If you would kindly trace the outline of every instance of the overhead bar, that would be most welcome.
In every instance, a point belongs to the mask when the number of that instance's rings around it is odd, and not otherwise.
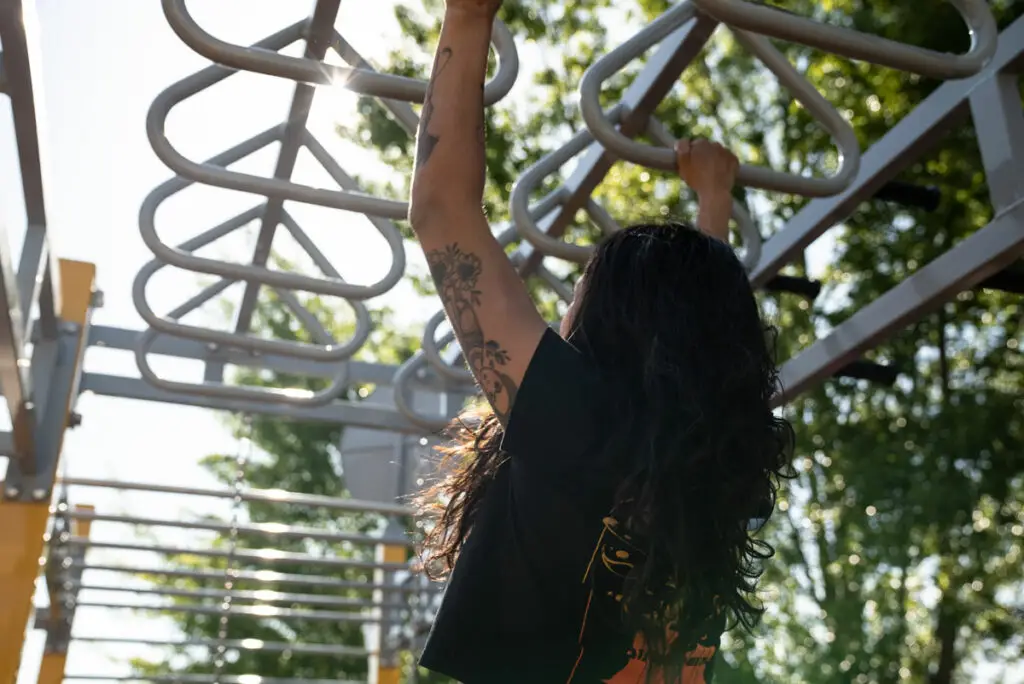
[[[961,292],[976,285],[1024,255],[1024,198],[998,216],[989,224],[931,262],[886,293],[859,310],[825,337],[799,353],[781,368],[782,391],[773,402],[777,405],[784,403],[858,358],[866,351],[897,331]]]
[[[400,585],[393,587],[367,582],[346,580],[338,577],[307,574],[292,574],[266,570],[244,570],[232,569],[229,574],[235,582],[252,582],[258,584],[299,586],[343,590],[370,591],[385,590],[412,593],[431,593],[443,591],[443,586],[439,583],[430,583],[422,586]],[[208,571],[166,567],[136,567],[91,563],[84,570],[152,576],[159,576],[217,582],[222,582],[225,576],[224,571]]]
[[[347,543],[363,545],[375,545],[381,543],[381,538],[374,536],[301,527],[278,523],[242,523],[235,525],[214,520],[195,520],[191,521],[159,519],[129,515],[119,515],[99,513],[83,510],[76,510],[68,512],[68,517],[74,520],[86,520],[153,527],[164,527],[213,531],[221,533],[228,533],[234,530],[241,534],[249,534],[290,539],[309,539],[331,543]],[[412,547],[416,544],[410,539],[393,542]]]
[[[379,513],[389,515],[413,515],[415,510],[410,507],[400,505],[299,493],[282,490],[272,490],[244,489],[239,493],[225,489],[221,490],[146,483],[128,482],[72,477],[63,477],[58,481],[67,486],[76,486],[185,495],[224,499],[233,499],[238,495],[242,501],[286,504],[367,513]]]
[[[376,624],[382,620],[378,616],[332,611],[321,611],[286,609],[267,606],[230,606],[226,611],[220,606],[193,604],[140,604],[78,601],[77,608],[99,608],[111,610],[131,610],[149,612],[183,613],[197,615],[211,615],[220,616],[224,614],[260,619],[301,620],[357,624]]]
[[[253,638],[220,641],[216,639],[193,639],[181,641],[105,636],[82,636],[74,635],[72,641],[78,643],[132,645],[172,648],[176,650],[190,648],[216,648],[221,645],[228,649],[243,651],[266,652],[290,652],[294,654],[360,658],[368,656],[371,652],[366,649],[343,645],[282,642],[269,642]]]

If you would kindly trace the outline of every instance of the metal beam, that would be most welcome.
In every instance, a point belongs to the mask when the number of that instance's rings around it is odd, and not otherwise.
[[[170,520],[131,515],[117,515],[75,510],[68,513],[71,520],[84,520],[152,527],[163,527],[211,531],[229,535],[233,530],[238,534],[259,535],[281,539],[295,539],[314,540],[334,544],[375,545],[381,543],[381,538],[369,535],[302,527],[279,523],[241,523],[234,525],[213,519],[191,520]],[[401,542],[407,546],[414,546],[414,542],[408,539]]]
[[[219,348],[212,351],[207,343],[166,335],[161,335],[153,343],[150,354],[202,361],[218,361],[243,367],[264,369],[278,373],[312,377],[330,378],[337,374],[337,366],[308,360],[268,353],[254,354],[250,352],[231,348]],[[93,325],[89,329],[88,346],[133,352],[145,331]],[[380,386],[391,386],[398,366],[388,364],[348,361],[348,376],[351,384],[365,383]],[[436,373],[430,371],[417,378],[416,389],[442,391],[452,388],[453,384],[439,379]]]
[[[48,337],[54,338],[56,313],[61,307],[59,299],[61,288],[57,266],[48,246],[46,233],[47,223],[44,181],[46,174],[45,140],[42,135],[44,107],[42,89],[33,86],[41,81],[40,57],[35,33],[37,25],[33,2],[25,3],[20,0],[8,0],[0,4],[0,42],[3,46],[2,89],[10,98],[27,224],[27,229],[18,272],[18,281],[22,288],[21,309],[27,313],[38,296],[41,318]]]
[[[992,205],[997,213],[1024,198],[1024,111],[1022,107],[1020,88],[1020,77],[1016,74],[1000,74],[978,86],[970,95],[970,106],[975,129],[986,172],[986,178]]]
[[[829,335],[813,344],[784,365],[781,372],[782,392],[776,397],[775,404],[779,405],[800,394],[852,361],[912,321],[919,318],[965,289],[969,289],[1005,267],[1024,252],[1024,201],[1020,201],[1000,214],[989,224],[928,264],[888,292],[860,310],[833,330]]]
[[[300,82],[296,84],[288,118],[282,135],[279,155],[273,177],[286,180],[291,178],[306,131],[306,126],[315,92],[315,86]],[[334,35],[334,25],[339,9],[341,0],[318,0],[305,30],[306,43],[304,53],[305,58],[319,62],[323,60]],[[275,232],[283,217],[283,198],[273,197],[267,200],[251,262],[254,266],[265,266],[269,257]],[[249,332],[256,307],[260,287],[259,283],[247,282],[235,325],[235,334],[243,334]]]
[[[386,564],[328,556],[317,556],[310,554],[289,552],[271,548],[261,549],[235,549],[234,551],[221,549],[184,548],[158,545],[145,545],[94,540],[72,536],[66,543],[72,548],[79,547],[97,548],[122,551],[134,551],[169,556],[191,556],[211,558],[224,558],[253,564],[262,563],[268,564],[281,563],[328,567],[343,570],[365,570],[412,571],[411,567],[408,563],[394,564]]]
[[[100,395],[204,408],[215,410],[276,417],[299,421],[320,422],[395,431],[403,434],[423,435],[424,429],[396,411],[384,408],[365,406],[356,402],[340,401],[324,406],[301,407],[168,392],[153,387],[141,379],[95,373],[86,373],[82,375],[81,389]]]
[[[386,589],[407,593],[429,594],[442,592],[443,587],[439,582],[424,586],[399,585],[393,588],[369,582],[347,580],[334,576],[286,573],[263,570],[240,570],[236,569],[231,571],[230,576],[234,582],[249,582],[259,585],[285,585],[349,591],[374,591]],[[225,573],[221,571],[208,571],[167,567],[135,567],[100,564],[89,564],[85,570],[104,572],[150,576],[158,576],[197,580],[202,581],[223,582]]]
[[[85,644],[108,644],[165,647],[181,650],[189,648],[203,648],[214,649],[221,645],[228,649],[241,651],[260,652],[289,653],[305,655],[320,655],[338,658],[343,657],[364,658],[370,653],[367,649],[337,644],[310,644],[286,642],[269,642],[254,638],[222,641],[215,639],[194,639],[177,641],[134,638],[91,636],[74,636],[74,642]]]
[[[1024,18],[1019,18],[1001,34],[996,54],[986,68],[975,77],[943,84],[916,107],[863,155],[858,176],[847,189],[835,196],[813,200],[782,229],[765,242],[759,263],[750,276],[753,284],[760,288],[826,231],[849,216],[861,202],[872,196],[890,180],[932,147],[952,128],[967,116],[968,108],[967,100],[975,90],[1005,70],[1014,68],[1024,52]]]
[[[373,502],[271,489],[212,489],[174,486],[150,483],[127,482],[71,477],[64,477],[59,480],[62,485],[73,486],[183,495],[232,500],[237,498],[244,502],[275,503],[358,513],[373,513],[402,516],[414,514],[414,509],[408,506],[378,502]]]
[[[238,590],[208,589],[189,590],[155,586],[141,588],[121,585],[97,585],[68,582],[64,588],[69,591],[80,592],[95,592],[133,594],[141,596],[156,596],[174,598],[230,600],[232,605],[275,605],[299,605],[326,608],[371,609],[381,607],[379,603],[369,598],[363,599],[340,596],[309,594],[298,594],[264,590]],[[395,603],[387,607],[399,609],[407,608],[407,604]]]
[[[380,619],[370,615],[344,612],[286,609],[263,606],[232,607],[228,612],[231,616],[242,616],[254,619],[303,620],[355,624],[372,624]],[[224,612],[220,606],[189,604],[143,604],[84,601],[79,603],[79,607],[100,608],[112,610],[125,610],[160,613],[183,613],[195,615],[210,615],[221,616]]]
[[[365,682],[348,681],[333,679],[282,678],[264,677],[256,674],[242,675],[190,675],[176,674],[143,676],[139,675],[112,676],[104,674],[71,674],[65,676],[65,681],[135,682],[149,682],[153,684],[306,684],[365,684]]]

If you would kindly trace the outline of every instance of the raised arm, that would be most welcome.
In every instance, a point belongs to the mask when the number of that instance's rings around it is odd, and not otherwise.
[[[502,424],[506,425],[523,375],[546,328],[517,272],[492,234],[482,208],[485,172],[483,92],[492,26],[501,0],[448,0],[430,82],[421,117],[409,219],[423,249],[447,315],[474,376]]]
[[[697,226],[700,231],[728,243],[729,223],[732,213],[732,191],[738,167],[738,160],[730,151],[718,144],[705,140],[680,140],[676,147],[678,171],[682,179],[697,193],[699,206]]]

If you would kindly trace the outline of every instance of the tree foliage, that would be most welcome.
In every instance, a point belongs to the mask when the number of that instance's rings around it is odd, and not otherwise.
[[[869,359],[901,370],[892,387],[840,378],[802,396],[786,409],[798,428],[797,479],[787,488],[765,533],[778,552],[763,577],[769,613],[755,636],[730,633],[717,680],[724,683],[781,682],[904,682],[999,681],[1024,647],[1021,593],[1024,545],[1024,322],[1019,295],[980,289],[963,293],[871,352]],[[815,270],[825,289],[814,303],[795,295],[763,295],[763,306],[780,328],[779,357],[791,356],[992,219],[983,169],[973,131],[966,123],[903,173],[900,180],[940,188],[943,200],[935,212],[868,200],[833,231],[832,263]],[[582,126],[576,100],[584,70],[614,45],[605,26],[639,27],[670,7],[668,0],[564,3],[507,0],[501,16],[515,33],[528,71],[509,99],[488,111],[486,211],[495,222],[506,219],[511,186],[524,170]],[[745,161],[797,173],[828,173],[839,162],[826,133],[726,31],[720,31],[705,54],[693,64],[655,114],[676,137],[709,136],[726,142]],[[791,45],[779,45],[807,79],[852,123],[865,150],[939,85],[933,81]],[[963,51],[969,43],[965,29],[950,5],[929,0],[835,0],[826,3],[788,0],[786,10],[936,50]],[[336,494],[345,488],[333,458],[340,428],[256,420],[254,438],[268,460],[245,475],[251,484]],[[692,198],[674,177],[617,163],[593,196],[624,222],[641,218],[692,215]],[[413,140],[374,98],[361,98],[358,123],[339,129],[339,135],[380,150],[396,174],[386,182],[392,192],[405,193],[412,168]],[[408,38],[383,66],[393,73],[426,77],[442,0],[398,5],[396,16]],[[778,231],[806,202],[798,196],[748,191],[743,196],[766,236]],[[245,662],[234,669],[269,676],[326,676],[311,661],[274,656]],[[362,530],[377,521],[334,516],[304,519],[297,510],[248,508],[250,517]],[[309,623],[294,627],[296,641],[359,643],[361,636],[350,627]],[[605,102],[612,105],[642,64],[635,64],[606,85]],[[180,625],[189,634],[216,634],[208,621],[188,617]],[[1002,26],[1023,12],[1006,1],[992,3]],[[394,345],[403,356],[415,345],[405,336],[377,341],[380,353]],[[581,215],[569,233],[574,241],[597,237]],[[554,317],[555,298],[534,283],[538,302]],[[231,480],[230,458],[210,458],[210,468]],[[330,672],[357,677],[362,671],[333,664]],[[809,264],[797,263],[788,272],[804,276]],[[332,549],[355,557],[356,549]]]

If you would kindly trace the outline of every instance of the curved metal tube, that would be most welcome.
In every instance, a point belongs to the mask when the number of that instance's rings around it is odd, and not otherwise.
[[[265,341],[278,345],[290,345],[287,352],[276,346],[277,353],[292,353],[293,356],[305,356],[309,346],[290,342],[252,338],[240,340],[238,335],[180,324],[175,321],[205,303],[234,283],[229,280],[221,280],[209,286],[168,314],[168,320],[157,318],[143,298],[146,281],[163,266],[151,261],[139,274],[134,282],[133,295],[137,308],[151,326],[141,337],[134,351],[137,365],[144,380],[156,387],[171,392],[273,403],[283,403],[295,406],[321,406],[331,402],[344,391],[348,383],[348,364],[344,362],[337,366],[337,371],[327,387],[315,393],[302,390],[237,386],[209,383],[198,384],[164,380],[157,375],[148,363],[148,354],[162,332],[188,338],[262,351]],[[353,339],[342,348],[349,356],[361,347],[370,332],[369,314],[363,308],[364,317],[358,317],[357,329]],[[301,355],[294,351],[303,351]]]
[[[204,31],[194,20],[187,10],[185,0],[162,0],[162,6],[166,19],[179,38],[194,51],[216,63],[236,69],[265,74],[310,84],[339,86],[360,94],[419,103],[424,102],[427,86],[425,81],[349,67],[342,67],[308,59],[283,55],[271,48],[257,46],[249,47],[234,45],[221,40]],[[496,19],[492,34],[492,42],[498,61],[498,71],[484,89],[484,102],[488,107],[506,96],[517,80],[519,68],[518,54],[512,34],[503,22]],[[301,35],[305,21],[298,23]]]
[[[321,406],[331,403],[344,391],[348,383],[348,364],[343,362],[338,367],[338,372],[332,379],[328,387],[316,392],[292,389],[247,387],[240,385],[231,385],[207,383],[192,383],[164,380],[153,371],[148,362],[148,353],[160,335],[155,329],[148,329],[141,337],[135,349],[136,362],[143,379],[152,385],[169,392],[206,396],[211,396],[265,403],[285,404],[300,407],[310,407]]]
[[[778,172],[768,168],[742,165],[737,173],[737,182],[743,185],[811,197],[819,197],[837,194],[851,183],[859,170],[860,150],[856,135],[845,120],[765,37],[734,30],[737,41],[758,57],[780,82],[831,135],[839,150],[840,167],[833,176],[825,178],[809,178]],[[625,160],[650,168],[675,172],[676,158],[672,148],[655,147],[637,142],[623,135],[601,110],[599,99],[602,84],[649,48],[695,17],[696,8],[687,0],[668,11],[630,39],[591,66],[584,75],[580,88],[581,113],[592,135],[610,151]]]
[[[323,345],[259,338],[178,323],[177,319],[202,305],[207,301],[232,285],[238,279],[223,279],[176,309],[174,313],[165,318],[156,313],[145,298],[145,288],[156,273],[167,265],[155,259],[140,268],[132,288],[132,301],[145,322],[157,330],[169,335],[245,349],[283,354],[297,358],[331,362],[347,359],[369,339],[372,324],[368,308],[360,302],[346,300],[355,314],[355,330],[348,342],[341,344],[332,343]],[[181,251],[192,251],[208,245],[259,216],[261,208],[255,207],[203,232],[178,246]],[[318,252],[310,255],[316,260]],[[286,213],[286,227],[290,222]]]
[[[415,424],[432,433],[442,430],[450,423],[452,417],[440,416],[424,416],[417,412],[410,403],[406,395],[409,385],[427,366],[427,361],[422,351],[416,353],[399,367],[394,376],[393,382],[394,388],[394,399],[397,410]],[[450,342],[454,336],[449,333],[440,339],[437,343],[442,346]]]
[[[379,198],[352,191],[319,189],[280,179],[267,178],[229,170],[211,162],[197,163],[181,155],[170,143],[165,134],[166,120],[172,108],[184,100],[221,81],[236,72],[230,69],[215,65],[203,69],[173,84],[158,95],[149,109],[146,122],[147,136],[157,157],[176,174],[199,183],[286,200],[290,200],[391,219],[403,220],[407,217],[408,203]],[[255,45],[282,47],[292,41],[286,29]]]
[[[399,228],[389,221],[379,219],[371,221],[391,248],[392,260],[388,273],[376,283],[367,286],[349,284],[337,277],[321,278],[269,269],[263,266],[226,262],[196,255],[168,245],[160,239],[155,227],[155,215],[160,203],[197,181],[176,177],[160,185],[145,198],[140,211],[139,226],[143,240],[159,261],[187,270],[239,280],[251,281],[286,289],[301,290],[323,295],[337,296],[349,299],[367,299],[378,296],[390,290],[401,278],[405,269],[405,256],[404,245]],[[275,126],[224,152],[215,156],[200,166],[222,166],[233,163],[279,139],[281,126]],[[354,185],[355,181],[338,168],[324,167],[329,173],[340,172],[335,178],[341,184]],[[154,148],[159,143],[153,140]]]
[[[524,172],[513,188],[511,196],[511,212],[515,227],[524,238],[544,254],[583,264],[588,261],[595,248],[591,245],[574,245],[549,235],[531,214],[528,204],[530,194],[541,184],[544,179],[570,160],[583,152],[594,140],[589,130],[585,129],[580,131],[564,145],[545,156]],[[737,223],[743,240],[744,250],[741,259],[748,271],[755,267],[761,253],[762,239],[756,226],[742,204],[733,201],[733,218]],[[588,211],[596,212],[595,223],[604,230],[608,227],[606,217],[602,215],[603,209],[594,203],[596,209],[588,203]],[[623,110],[619,105],[609,113],[609,118],[614,120]],[[668,150],[673,156],[673,170],[675,167],[674,152]]]
[[[808,18],[787,13],[766,5],[753,4],[744,0],[688,0],[708,15],[732,27],[816,48],[831,53],[937,79],[958,79],[977,74],[994,55],[998,41],[998,27],[986,0],[950,0],[965,21],[971,38],[971,46],[967,54],[955,55],[916,47],[838,26],[823,24]]]

